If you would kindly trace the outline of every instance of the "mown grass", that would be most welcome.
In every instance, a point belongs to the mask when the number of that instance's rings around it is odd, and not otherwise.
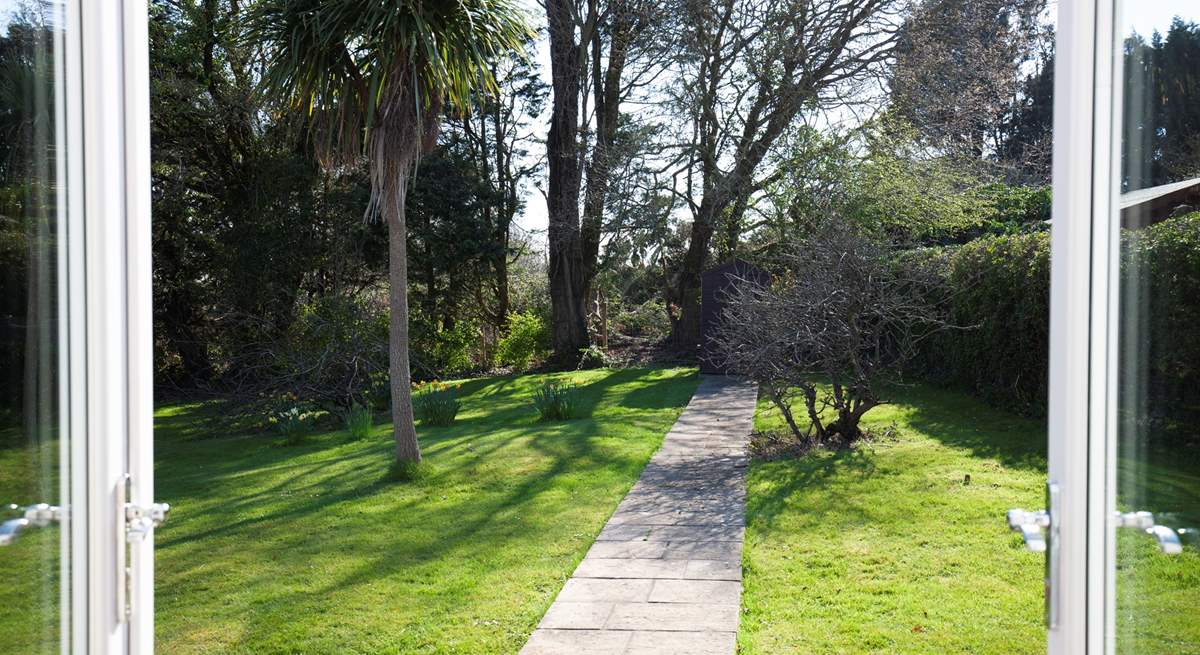
[[[1043,504],[1046,436],[1044,422],[1019,418],[991,408],[967,395],[921,386],[891,389],[892,404],[868,413],[867,424],[876,434],[891,433],[889,437],[847,451],[818,451],[798,459],[753,463],[749,477],[744,613],[739,643],[741,653],[1044,653],[1041,555],[1026,552],[1018,535],[1007,530],[1003,514],[1011,507],[1040,508]],[[1147,535],[1124,530],[1118,536],[1117,638],[1120,652],[1200,653],[1200,627],[1193,610],[1200,605],[1200,551],[1191,544],[1181,556],[1164,557]],[[1123,489],[1140,491],[1137,508],[1158,512],[1176,526],[1195,524],[1200,475],[1191,459],[1148,454],[1121,461]],[[782,420],[768,402],[760,401],[756,429],[783,430]]]
[[[165,653],[512,653],[518,650],[689,399],[697,382],[692,369],[578,372],[554,378],[579,381],[580,419],[539,423],[530,399],[546,376],[532,375],[465,381],[460,392],[463,406],[453,427],[419,429],[426,464],[412,482],[389,482],[387,476],[391,450],[389,425],[376,425],[367,440],[352,440],[342,431],[311,435],[302,446],[280,447],[270,435],[214,435],[202,420],[202,407],[174,406],[160,410],[157,425],[157,494],[173,506],[171,520],[158,533],[156,633],[158,650]]]
[[[1038,555],[1024,551],[1019,536],[1008,531],[1004,516],[1009,507],[1040,508],[1045,477],[1044,425],[990,409],[964,395],[921,387],[906,387],[889,394],[895,403],[869,412],[865,423],[878,434],[894,424],[893,436],[848,450],[814,452],[797,459],[754,462],[749,470],[742,629],[739,635],[740,653],[1032,653],[1045,651],[1041,611],[1042,564]],[[757,430],[784,429],[780,416],[766,401],[760,401]]]
[[[15,543],[0,548],[0,653],[60,653],[59,629],[60,533],[57,528],[27,530]],[[27,446],[17,427],[0,426],[0,521],[17,517],[8,508],[9,504],[26,505],[38,502],[59,504],[59,441],[50,434],[36,446]]]

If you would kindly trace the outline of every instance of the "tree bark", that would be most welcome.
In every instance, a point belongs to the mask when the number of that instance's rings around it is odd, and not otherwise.
[[[718,207],[714,195],[706,193],[691,227],[688,248],[678,270],[673,288],[669,289],[669,301],[677,307],[669,341],[676,348],[687,351],[698,351],[701,345],[700,321],[700,302],[701,276],[707,263],[711,240],[715,232],[715,224]]]
[[[390,309],[389,358],[390,386],[396,462],[420,462],[421,455],[416,433],[411,392],[411,378],[408,346],[409,336],[407,281],[407,238],[405,206],[409,176],[404,175],[390,182],[396,186],[391,193],[384,193],[380,209],[388,226],[389,250],[389,303]]]
[[[596,274],[605,207],[608,194],[622,98],[621,80],[634,36],[632,9],[626,2],[612,1],[607,9],[611,12],[607,64],[602,52],[600,30],[594,30],[591,42],[591,69],[596,124],[595,137],[586,171],[586,184],[581,231],[582,296],[590,297],[591,286]]]
[[[552,311],[552,332],[553,360],[560,366],[573,364],[588,341],[585,317],[586,301],[580,239],[579,200],[581,181],[578,132],[582,50],[576,42],[572,0],[546,0],[552,77],[553,107],[547,142],[548,168],[548,210],[549,282]]]

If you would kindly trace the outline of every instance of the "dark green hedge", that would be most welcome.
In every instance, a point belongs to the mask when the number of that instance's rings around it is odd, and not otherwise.
[[[918,372],[935,383],[967,389],[991,403],[1027,414],[1044,413],[1047,388],[1049,282],[1049,234],[1041,233],[983,237],[963,245],[928,251],[939,273],[947,282],[950,321],[956,327],[926,340],[916,363]]]
[[[917,372],[934,382],[968,390],[997,405],[1031,415],[1045,414],[1047,393],[1049,310],[1049,233],[983,237],[963,245],[923,251],[921,256],[934,265],[947,284],[951,322],[960,327],[927,340],[917,361]],[[1123,415],[1136,417],[1138,430],[1162,434],[1168,442],[1188,438],[1180,427],[1200,422],[1200,213],[1194,213],[1122,234],[1122,301],[1142,305],[1143,310],[1122,312],[1122,365],[1147,371],[1145,377],[1122,398]]]
[[[1123,341],[1120,364],[1128,369],[1145,370],[1148,374],[1135,385],[1121,389],[1120,414],[1126,428],[1138,431],[1143,440],[1174,445],[1200,445],[1194,426],[1200,421],[1200,212],[1162,222],[1140,231],[1128,231],[1123,236],[1123,255],[1121,333]]]

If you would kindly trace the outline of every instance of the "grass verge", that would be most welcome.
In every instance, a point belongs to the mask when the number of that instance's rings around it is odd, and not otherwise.
[[[174,406],[159,411],[156,461],[157,497],[173,505],[172,518],[157,535],[157,649],[167,653],[510,653],[518,650],[690,398],[697,380],[692,369],[577,372],[552,378],[579,381],[580,418],[556,423],[539,422],[530,400],[547,376],[532,375],[465,381],[460,392],[463,406],[453,427],[419,429],[424,455],[421,474],[401,483],[389,477],[390,425],[376,425],[367,440],[349,440],[343,431],[310,435],[302,446],[280,447],[269,434],[211,438],[196,420],[198,408]]]
[[[800,458],[753,462],[749,473],[742,628],[739,637],[739,653],[1033,653],[1045,650],[1041,611],[1041,557],[1024,551],[1019,536],[1008,531],[1003,515],[1010,507],[1041,507],[1045,472],[1043,424],[993,410],[965,395],[912,386],[891,393],[894,403],[869,412],[864,423],[880,434],[893,425],[889,438],[836,452],[816,451]],[[758,430],[784,429],[781,416],[763,399],[755,422]]]
[[[964,394],[918,386],[893,389],[894,403],[868,413],[867,427],[890,437],[851,450],[814,452],[799,458],[753,463],[749,478],[744,614],[739,642],[742,653],[1043,653],[1046,635],[1042,622],[1042,555],[1025,552],[1019,536],[1007,530],[1003,515],[1010,507],[1043,507],[1045,423],[1018,418],[991,408]],[[1123,529],[1118,536],[1116,620],[1118,652],[1200,653],[1200,626],[1191,610],[1200,604],[1200,550],[1193,541],[1180,556],[1159,554],[1150,536]],[[1148,509],[1175,527],[1200,525],[1200,474],[1194,458],[1142,451],[1137,458],[1120,459],[1119,501],[1123,509]],[[755,421],[758,430],[783,430],[782,420],[768,402],[762,401]]]

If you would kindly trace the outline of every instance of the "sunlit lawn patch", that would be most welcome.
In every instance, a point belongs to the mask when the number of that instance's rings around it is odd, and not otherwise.
[[[744,612],[739,643],[744,653],[1031,653],[1044,651],[1041,594],[1042,563],[1038,555],[1027,553],[1005,523],[1005,511],[1012,507],[1040,508],[1045,473],[1043,424],[995,411],[964,395],[919,387],[898,389],[889,396],[897,402],[867,413],[865,424],[879,433],[896,424],[888,438],[837,452],[817,451],[799,458],[753,463],[749,477]],[[761,430],[783,426],[774,409],[761,400],[757,425]]]
[[[426,470],[414,482],[386,482],[391,446],[389,425],[376,425],[367,440],[351,440],[341,431],[309,435],[301,446],[281,448],[265,435],[223,436],[205,433],[194,408],[166,407],[158,413],[157,496],[175,508],[158,537],[156,631],[160,653],[513,653],[518,650],[693,393],[697,378],[690,369],[577,372],[555,378],[579,382],[577,419],[552,423],[540,422],[529,401],[547,376],[533,375],[465,381],[458,395],[463,405],[453,426],[419,429]]]

